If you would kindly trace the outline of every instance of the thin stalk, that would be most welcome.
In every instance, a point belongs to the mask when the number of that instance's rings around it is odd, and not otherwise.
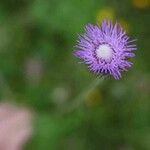
[[[86,89],[85,87],[85,91],[84,89],[75,99],[73,99],[71,104],[67,105],[67,107],[63,108],[63,112],[68,113],[66,112],[71,112],[77,108],[81,105],[82,105],[82,104],[84,101],[86,96],[98,86],[104,81],[105,77],[106,76],[100,76],[102,77],[97,77]]]

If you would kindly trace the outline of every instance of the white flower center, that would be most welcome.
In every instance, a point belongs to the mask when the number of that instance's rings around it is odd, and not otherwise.
[[[112,56],[112,50],[110,46],[106,44],[104,44],[100,45],[96,50],[96,53],[97,57],[105,60],[110,60]]]

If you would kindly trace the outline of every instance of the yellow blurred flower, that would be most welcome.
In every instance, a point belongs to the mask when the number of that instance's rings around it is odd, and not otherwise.
[[[146,8],[150,6],[150,0],[132,0],[134,6],[138,8],[142,9]]]
[[[94,106],[100,105],[102,98],[102,97],[101,93],[99,89],[96,89],[94,90],[89,93],[88,94],[85,99],[85,103],[86,105],[91,107]]]
[[[121,20],[120,18],[119,23],[123,28],[125,30],[129,33],[130,29],[130,25],[129,24],[126,20],[122,19]]]
[[[103,8],[98,11],[96,17],[96,21],[99,23],[103,23],[101,22],[105,19],[108,19],[113,20],[115,17],[115,13],[113,9],[114,8],[108,7],[104,7],[106,8]]]

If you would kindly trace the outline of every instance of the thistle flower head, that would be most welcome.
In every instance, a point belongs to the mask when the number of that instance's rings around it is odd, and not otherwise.
[[[136,50],[136,46],[133,42],[136,40],[130,40],[130,39],[126,34],[126,33],[121,26],[116,23],[114,26],[112,22],[104,20],[102,24],[102,26],[89,24],[85,26],[85,32],[84,34],[79,36],[78,44],[76,46],[76,50],[74,51],[74,55],[82,60],[87,65],[90,70],[96,74],[108,74],[112,75],[115,79],[120,79],[121,77],[121,72],[123,71],[127,71],[132,65],[132,63],[127,60],[131,57],[135,57],[133,51]]]

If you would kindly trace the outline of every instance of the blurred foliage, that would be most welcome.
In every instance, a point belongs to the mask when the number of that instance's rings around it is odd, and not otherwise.
[[[122,1],[116,0],[40,0],[1,0],[0,3],[0,85],[0,95],[1,101],[14,101],[30,107],[36,114],[34,125],[34,135],[27,145],[25,149],[30,150],[39,150],[48,149],[57,150],[61,149],[68,150],[97,150],[101,149],[112,150],[150,150],[150,107],[150,66],[149,59],[150,53],[149,49],[150,45],[150,9],[149,0],[126,0]],[[96,77],[88,72],[86,68],[83,64],[78,64],[76,58],[72,57],[72,52],[76,43],[77,34],[83,32],[84,25],[88,23],[100,23],[103,18],[110,18],[115,22],[116,20],[121,23],[131,36],[137,39],[138,50],[136,56],[133,60],[134,66],[128,73],[124,73],[123,78],[119,81],[115,81],[110,77],[101,85],[89,93],[81,105],[73,111],[69,113],[64,113],[66,107],[71,107],[69,104],[73,102],[75,97],[85,89]]]

